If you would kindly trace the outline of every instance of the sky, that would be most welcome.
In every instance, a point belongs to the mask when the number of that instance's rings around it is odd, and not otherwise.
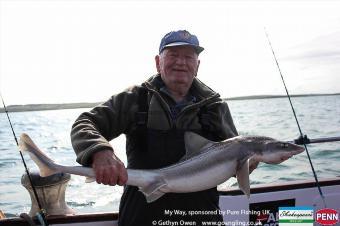
[[[289,1],[178,1],[159,1],[75,0],[24,0],[0,0],[0,90],[7,105],[20,104],[55,103],[90,102],[105,101],[112,95],[120,92],[133,85],[141,83],[156,72],[154,58],[157,54],[161,38],[171,30],[185,29],[198,36],[200,43],[205,49],[200,55],[201,62],[198,77],[209,86],[221,94],[223,98],[241,96],[275,94],[284,96],[285,92],[278,70],[265,34],[266,29],[273,47],[290,94],[329,93],[340,93],[340,1],[309,1],[305,0]]]

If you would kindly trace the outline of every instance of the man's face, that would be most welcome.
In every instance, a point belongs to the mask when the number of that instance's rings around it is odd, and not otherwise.
[[[169,47],[163,50],[163,52],[155,58],[156,62],[157,71],[161,74],[162,79],[168,87],[173,88],[190,87],[195,76],[196,76],[200,62],[198,59],[198,55],[193,47],[189,46],[175,46],[173,47]]]

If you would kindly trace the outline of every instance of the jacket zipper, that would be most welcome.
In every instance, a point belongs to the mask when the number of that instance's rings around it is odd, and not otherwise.
[[[177,122],[184,113],[191,109],[198,108],[202,106],[206,103],[210,101],[210,100],[219,96],[219,93],[218,95],[217,93],[212,96],[205,99],[197,103],[184,107],[180,113],[178,115],[176,119],[176,122],[174,123],[178,123]]]
[[[219,94],[217,93],[199,102],[189,106],[184,107],[175,120],[173,120],[171,115],[171,111],[168,105],[164,99],[155,89],[151,88],[149,84],[147,83],[145,83],[147,88],[152,92],[157,95],[157,97],[161,100],[161,104],[165,107],[167,111],[167,115],[168,119],[170,122],[170,126],[172,129],[176,129],[176,125],[178,120],[184,113],[190,109],[204,105],[207,102],[214,98],[219,97]]]
[[[171,115],[171,111],[168,105],[164,99],[156,90],[152,88],[146,83],[144,84],[146,84],[146,88],[159,98],[161,104],[166,110],[168,120],[170,123],[170,127],[173,128],[176,126],[173,119],[172,119]]]

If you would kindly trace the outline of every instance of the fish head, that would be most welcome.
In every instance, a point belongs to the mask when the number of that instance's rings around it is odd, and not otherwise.
[[[281,141],[280,141],[270,138],[263,140],[263,144],[262,153],[258,155],[257,156],[258,161],[264,162],[270,164],[278,164],[288,159],[293,156],[303,152],[305,149],[301,146],[292,143]]]

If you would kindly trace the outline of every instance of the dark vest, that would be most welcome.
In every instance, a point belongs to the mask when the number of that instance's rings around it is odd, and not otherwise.
[[[190,216],[188,211],[212,211],[219,210],[219,196],[216,187],[214,188],[198,192],[188,193],[168,193],[152,203],[147,203],[143,194],[134,186],[125,186],[121,199],[119,211],[119,226],[155,225],[152,222],[167,221],[177,222],[184,221],[196,222],[196,225],[201,225],[201,221],[209,221],[222,222],[224,218],[219,214],[195,214]],[[157,169],[177,163],[185,154],[184,135],[184,131],[176,129],[164,130],[158,130],[147,128],[148,106],[147,89],[141,88],[138,95],[138,103],[139,109],[136,115],[136,129],[131,133],[126,135],[127,141],[126,148],[127,152],[128,168],[135,169]],[[202,108],[198,116],[202,126],[202,131],[194,131],[212,140],[216,140],[208,125],[204,120],[208,119],[205,108]],[[169,211],[184,211],[188,214],[184,216],[174,214],[171,216],[165,212]]]

